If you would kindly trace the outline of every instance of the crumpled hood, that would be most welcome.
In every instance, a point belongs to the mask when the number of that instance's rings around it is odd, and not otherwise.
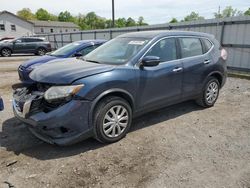
[[[23,63],[22,62],[22,66],[26,68],[32,65],[39,63],[39,64],[41,63],[45,63],[52,60],[56,59],[58,57],[53,56],[45,55],[43,56],[29,60]]]
[[[100,64],[88,62],[85,61],[72,58],[70,58],[60,61],[61,62],[56,61],[52,63],[47,63],[40,66],[32,71],[29,76],[33,80],[37,82],[56,84],[70,84],[74,81],[81,78],[104,72],[110,71],[114,69],[114,66],[110,65]]]

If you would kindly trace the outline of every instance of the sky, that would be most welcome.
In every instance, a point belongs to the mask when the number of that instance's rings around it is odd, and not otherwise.
[[[182,0],[115,0],[115,18],[124,17],[126,18],[131,17],[137,20],[139,16],[143,16],[146,22],[150,24],[157,24],[164,23],[168,22],[174,17],[180,20],[187,15],[193,11],[198,12],[202,16],[206,18],[213,18],[213,13],[218,11],[219,5],[222,10],[227,6],[231,6],[238,9],[243,11],[247,10],[250,6],[250,0]],[[34,13],[38,8],[43,8],[54,14],[58,14],[62,11],[66,10],[70,12],[74,15],[83,14],[93,11],[98,15],[106,18],[111,19],[111,4],[112,0],[0,0],[0,11],[5,10],[15,13],[19,10],[23,8],[30,8]]]

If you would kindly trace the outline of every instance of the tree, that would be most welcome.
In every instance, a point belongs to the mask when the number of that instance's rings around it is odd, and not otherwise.
[[[200,20],[204,20],[204,17],[200,16],[199,15],[199,14],[195,12],[192,12],[184,18],[184,21],[193,21]]]
[[[95,29],[98,18],[96,14],[94,13],[96,12],[89,12],[85,17],[85,23],[90,26],[90,29]]]
[[[126,25],[127,27],[136,26],[136,24],[135,20],[130,17],[126,20]]]
[[[49,12],[47,10],[40,8],[40,10],[39,8],[35,14],[37,19],[39,20],[43,20],[47,21],[50,20],[51,16]]]
[[[250,16],[250,8],[248,8],[248,10],[244,12],[245,17],[246,16]]]
[[[33,14],[29,8],[24,8],[22,9],[17,12],[17,16],[18,16],[26,20],[35,20],[36,19],[34,14]]]
[[[238,16],[242,15],[242,12],[236,9],[233,9],[232,6],[228,6],[221,12],[223,13],[214,13],[215,18],[220,18],[231,17]]]
[[[74,21],[74,17],[72,16],[70,12],[66,11],[62,12],[60,12],[58,16],[58,20],[64,22],[73,22]]]
[[[177,23],[179,21],[175,18],[171,18],[173,19],[168,23]]]
[[[126,19],[124,18],[118,18],[115,22],[115,26],[119,28],[126,27]]]
[[[148,25],[148,24],[144,22],[144,19],[141,15],[138,19],[137,23],[139,26]]]

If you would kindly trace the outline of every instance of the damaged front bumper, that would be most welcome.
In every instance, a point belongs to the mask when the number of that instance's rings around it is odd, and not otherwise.
[[[29,94],[21,97],[17,97],[14,93],[13,101],[12,104],[14,113],[17,118],[29,126],[29,128],[34,135],[46,142],[51,144],[64,145],[69,145],[80,141],[90,137],[93,135],[92,127],[89,124],[89,110],[91,105],[91,101],[79,100],[72,100],[51,110],[46,110],[43,97],[36,94]]]

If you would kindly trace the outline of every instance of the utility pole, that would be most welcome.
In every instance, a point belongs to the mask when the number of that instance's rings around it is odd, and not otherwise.
[[[112,0],[112,26],[114,29],[115,25],[115,15],[114,4],[114,0]]]

